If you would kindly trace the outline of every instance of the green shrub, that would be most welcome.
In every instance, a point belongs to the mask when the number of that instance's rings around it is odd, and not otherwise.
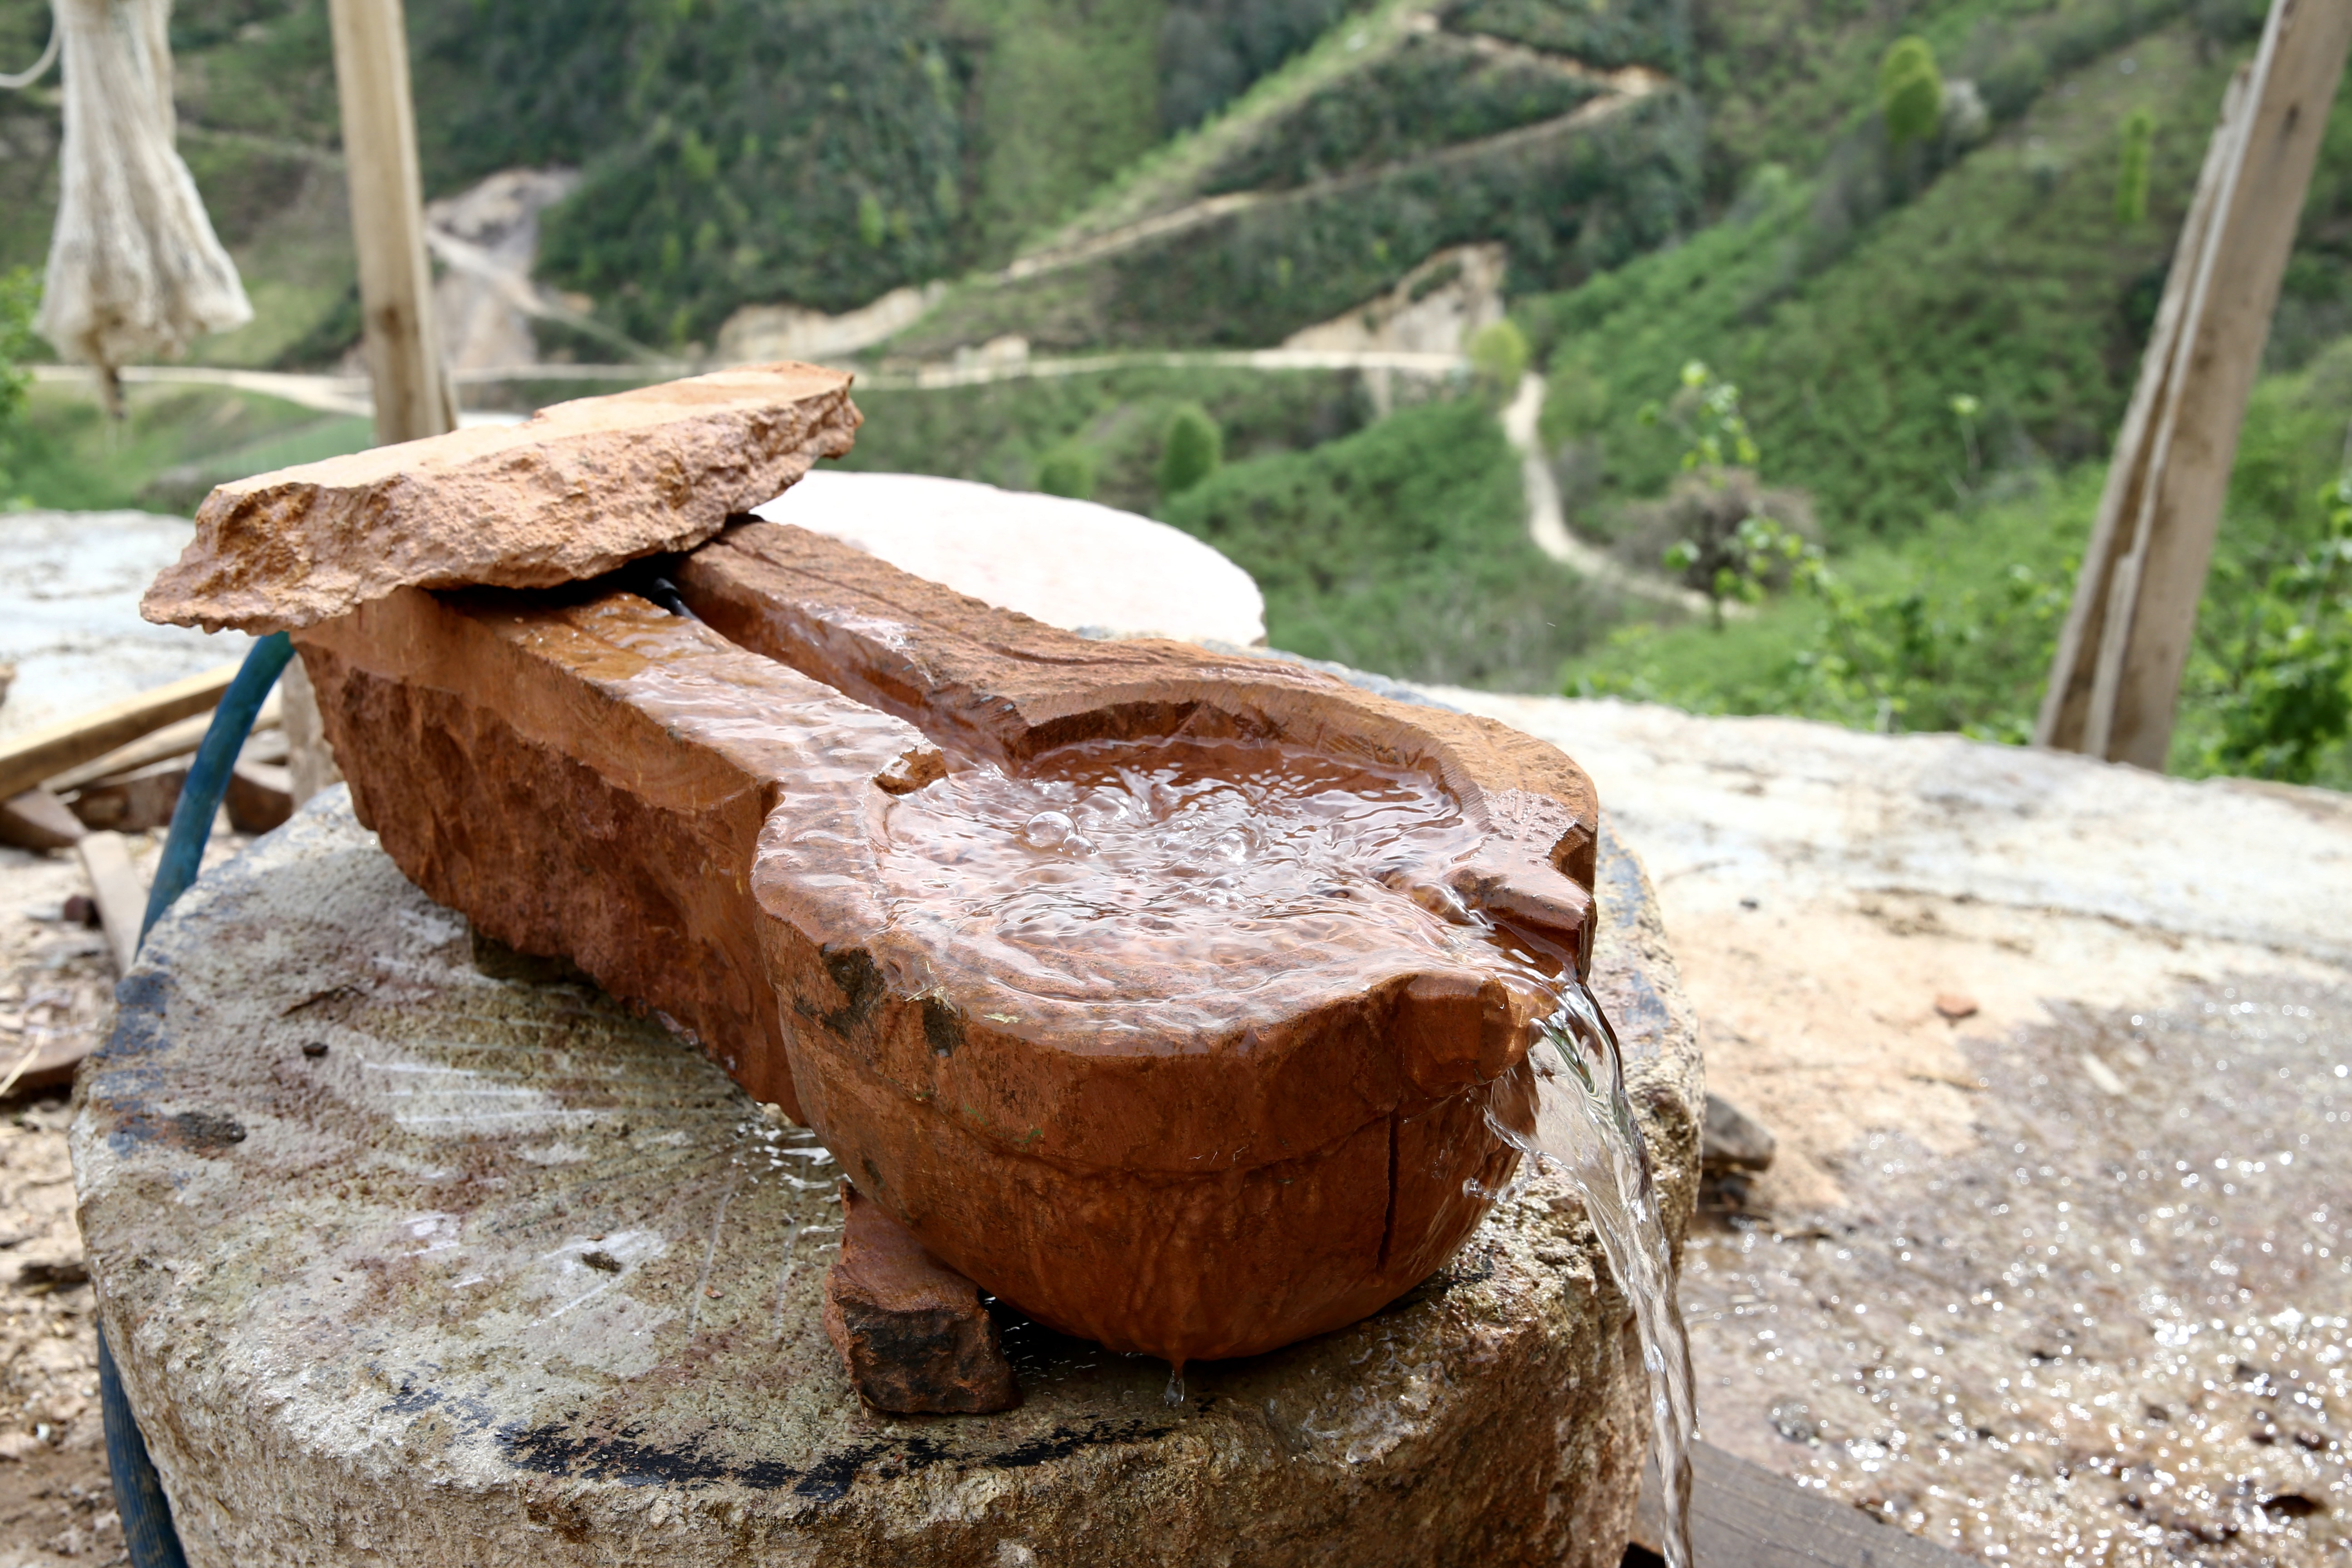
[[[2352,727],[2352,482],[2340,481],[2334,489],[2327,537],[2269,574],[2234,631],[2195,675],[2220,717],[2220,734],[2206,750],[2209,770],[2308,784],[2315,779],[2324,753],[2339,744]]]
[[[1475,384],[1490,405],[1500,406],[1515,395],[1530,364],[1530,349],[1522,330],[1507,317],[1487,325],[1474,335],[1467,348]]]
[[[2151,156],[2155,128],[2154,116],[2145,109],[2135,110],[2126,116],[2121,125],[2121,142],[2115,204],[2116,222],[2126,226],[2137,226],[2147,217]]]
[[[1944,86],[1931,49],[1924,39],[1910,36],[1893,45],[1881,62],[1878,81],[1878,106],[1890,140],[1896,146],[1933,140],[1940,122]]]
[[[1371,409],[1357,373],[1334,371],[1264,372],[1220,369],[1140,367],[1076,375],[1011,379],[969,386],[917,389],[860,384],[856,398],[867,419],[843,467],[861,470],[929,473],[980,480],[1010,489],[1031,489],[1044,457],[1066,446],[1082,446],[1096,463],[1095,500],[1146,514],[1162,502],[1160,473],[1169,426],[1181,405],[1198,405],[1223,433],[1228,460],[1306,449],[1352,433],[1370,420]]]
[[[1265,595],[1269,641],[1279,648],[1402,678],[1525,690],[1551,687],[1563,658],[1582,646],[1598,612],[1575,574],[1538,553],[1528,537],[1517,459],[1491,415],[1473,400],[1454,400],[1402,409],[1360,433],[1308,451],[1232,463],[1163,506],[1162,519],[1217,547],[1251,574]]]
[[[12,461],[21,433],[23,411],[32,377],[22,363],[31,357],[36,344],[32,323],[39,298],[39,286],[30,268],[21,268],[0,273],[0,507],[12,500]]]
[[[1048,453],[1039,465],[1035,489],[1045,494],[1084,500],[1093,498],[1097,475],[1095,458],[1084,447],[1066,445]]]
[[[1160,495],[1170,499],[1187,491],[1216,471],[1223,462],[1223,435],[1215,421],[1197,404],[1181,405],[1171,416],[1166,428],[1157,475]]]

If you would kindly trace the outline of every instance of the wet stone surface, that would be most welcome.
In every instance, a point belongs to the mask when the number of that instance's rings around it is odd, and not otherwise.
[[[1565,1186],[1545,1181],[1496,1205],[1448,1268],[1369,1321],[1268,1356],[1188,1367],[1184,1398],[1167,1403],[1168,1365],[1061,1338],[998,1309],[1024,1403],[996,1415],[890,1418],[858,1402],[820,1322],[823,1278],[840,1240],[839,1170],[809,1132],[779,1124],[687,1046],[583,988],[483,973],[464,923],[403,881],[333,791],[187,895],[123,988],[119,1026],[87,1076],[73,1151],[98,1302],[196,1568],[230,1563],[947,1564],[1018,1563],[1614,1564],[1644,1443],[1630,1317]],[[1687,1093],[1689,1022],[1637,866],[1612,847],[1601,865],[1612,925],[1600,950],[1598,987],[1620,1019],[1645,1107]],[[1688,1105],[1680,1145],[1662,1149],[1669,1190],[1686,1204],[1696,1176]]]
[[[2183,991],[2160,1010],[2062,1013],[2057,1023],[1963,1044],[1979,1084],[1975,1148],[1938,1156],[1895,1131],[1867,1134],[1837,1174],[1856,1205],[1810,1217],[1793,1214],[1704,1226],[1687,1250],[1685,1284],[1706,1437],[1936,1541],[1990,1560],[2022,1563],[2343,1563],[2352,1551],[2352,990],[2304,981],[2246,978]]]

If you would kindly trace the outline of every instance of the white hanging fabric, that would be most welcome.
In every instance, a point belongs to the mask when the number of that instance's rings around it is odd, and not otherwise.
[[[170,0],[55,0],[56,30],[62,41],[64,82],[59,203],[37,328],[65,356],[111,371],[126,363],[177,354],[198,335],[245,324],[253,314],[236,271],[212,228],[191,174],[175,151],[176,121],[167,36]]]
[[[52,28],[47,45],[32,67],[23,72],[14,73],[0,73],[0,89],[23,90],[39,80],[57,58],[60,47],[60,36],[53,19]]]

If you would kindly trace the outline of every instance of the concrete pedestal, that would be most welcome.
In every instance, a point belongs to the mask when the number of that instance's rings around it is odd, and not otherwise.
[[[837,1171],[812,1134],[773,1122],[690,1047],[589,989],[478,963],[467,927],[404,882],[333,789],[185,897],[121,987],[118,1026],[89,1071],[72,1137],[82,1222],[104,1323],[194,1564],[1613,1564],[1628,1528],[1646,1428],[1631,1321],[1574,1202],[1544,1183],[1499,1205],[1445,1271],[1369,1321],[1263,1358],[1193,1367],[1181,1405],[1163,1401],[1168,1368],[1006,1321],[1025,1402],[1003,1415],[885,1418],[859,1404],[819,1322],[822,1277],[838,1237]],[[1695,1037],[1639,868],[1604,836],[1597,987],[1626,1038],[1636,1097],[1675,1214],[1687,1213],[1696,1168]]]

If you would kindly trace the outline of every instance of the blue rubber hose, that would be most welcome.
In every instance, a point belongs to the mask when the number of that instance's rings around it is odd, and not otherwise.
[[[292,655],[290,637],[282,630],[261,638],[249,651],[220,702],[177,798],[163,854],[154,877],[141,930],[142,942],[161,916],[195,879],[203,854],[237,758],[267,696]]]
[[[169,1501],[163,1490],[142,1433],[122,1390],[118,1371],[101,1329],[98,1337],[100,1394],[108,1460],[127,1552],[133,1568],[187,1568],[173,1520]]]
[[[290,638],[280,631],[261,638],[249,651],[215,710],[178,797],[141,928],[141,940],[194,879],[234,766],[267,696],[292,655]],[[168,1501],[100,1327],[98,1335],[100,1396],[109,1464],[127,1552],[133,1568],[187,1568]]]

